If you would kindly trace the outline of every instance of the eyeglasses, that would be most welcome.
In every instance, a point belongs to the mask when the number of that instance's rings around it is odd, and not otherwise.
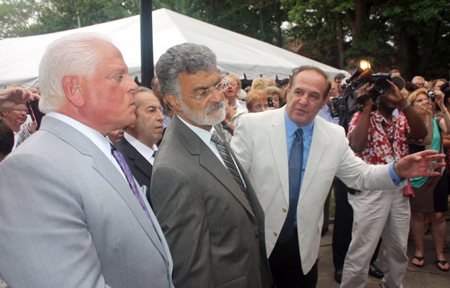
[[[265,104],[258,104],[251,107],[253,110],[258,111],[263,111],[267,109],[268,108],[268,104],[267,103]]]
[[[229,81],[227,80],[225,80],[215,85],[214,88],[210,89],[206,89],[205,91],[201,92],[196,96],[193,96],[179,92],[182,94],[186,96],[194,99],[199,100],[201,99],[202,101],[206,100],[210,98],[214,90],[217,90],[218,92],[222,92],[228,87]]]

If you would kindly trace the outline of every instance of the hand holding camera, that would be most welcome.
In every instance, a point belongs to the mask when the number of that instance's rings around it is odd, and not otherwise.
[[[390,84],[390,89],[389,93],[384,95],[384,97],[391,102],[396,104],[398,108],[400,108],[404,106],[407,102],[407,100],[403,98],[402,94],[401,94],[399,89],[394,83],[389,80],[385,80]]]
[[[445,97],[444,93],[440,90],[433,90],[434,94],[435,100],[439,107],[442,112],[446,111],[446,107],[444,103],[444,99]]]
[[[364,84],[358,89],[357,99],[356,101],[360,103],[362,103],[363,109],[372,109],[373,100],[372,97],[368,96],[370,95],[370,91],[373,89],[373,85],[370,85],[370,87],[368,82]]]

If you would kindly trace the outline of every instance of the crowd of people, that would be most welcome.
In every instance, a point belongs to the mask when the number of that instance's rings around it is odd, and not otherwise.
[[[333,260],[336,280],[343,287],[364,287],[369,275],[382,279],[382,287],[401,287],[408,262],[406,251],[409,232],[413,235],[416,248],[412,263],[421,268],[424,264],[424,234],[429,226],[434,240],[437,267],[444,271],[450,270],[444,254],[446,224],[444,214],[448,208],[448,182],[445,159],[446,135],[450,134],[450,121],[446,80],[426,81],[418,75],[401,90],[391,81],[389,93],[362,103],[360,110],[344,119],[333,114],[330,99],[344,95],[343,74],[336,75],[333,82],[319,67],[304,66],[294,69],[290,78],[282,81],[257,77],[246,90],[238,76],[217,69],[216,56],[208,47],[189,43],[173,46],[163,54],[156,64],[156,75],[149,88],[137,85],[128,75],[128,70],[120,52],[106,36],[92,33],[76,33],[56,40],[47,47],[39,68],[40,89],[31,90],[17,83],[0,92],[0,274],[11,287],[315,287],[318,280],[318,256],[320,239],[328,230],[328,205],[333,189],[336,201],[335,226],[333,232]],[[374,265],[381,242],[384,246],[384,265],[382,270]],[[362,98],[374,88],[367,83],[357,90],[357,96]],[[31,106],[28,101],[39,101],[39,110],[46,115],[40,120]]]

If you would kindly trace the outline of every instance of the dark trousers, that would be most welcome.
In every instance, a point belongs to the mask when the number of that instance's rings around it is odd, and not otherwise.
[[[291,288],[295,287],[308,288],[312,288],[316,287],[318,279],[318,272],[317,261],[310,271],[305,276],[301,266],[301,262],[299,250],[297,228],[294,228],[293,237],[288,241],[282,244],[277,242],[269,258],[269,262],[274,282],[276,288]]]
[[[343,268],[346,255],[352,238],[353,212],[352,208],[348,201],[348,188],[339,178],[335,178],[334,184],[335,206],[335,219],[334,223],[332,244],[333,260],[335,270],[342,270]],[[381,238],[371,260],[371,264],[376,261],[381,243]]]
[[[331,195],[333,186],[331,186],[330,189],[329,193],[326,199],[324,206],[324,216],[323,220],[322,231],[321,236],[323,236],[328,232],[329,228],[329,210]]]

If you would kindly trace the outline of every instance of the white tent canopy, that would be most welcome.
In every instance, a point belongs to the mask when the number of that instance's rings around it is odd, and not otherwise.
[[[242,78],[252,79],[259,76],[282,79],[288,78],[293,68],[304,65],[311,65],[321,68],[331,77],[341,72],[345,72],[267,43],[200,21],[166,9],[153,10],[153,46],[155,63],[166,50],[175,45],[187,42],[201,44],[210,48],[217,56],[219,69],[235,74]],[[76,29],[49,34],[0,40],[0,88],[15,82],[21,83],[29,87],[36,86],[38,82],[38,66],[47,45],[56,39],[69,34],[80,32],[95,32],[105,34],[112,38],[114,43],[122,53],[125,61],[129,68],[129,73],[131,77],[140,76],[141,66],[140,35],[140,15],[123,19]]]

